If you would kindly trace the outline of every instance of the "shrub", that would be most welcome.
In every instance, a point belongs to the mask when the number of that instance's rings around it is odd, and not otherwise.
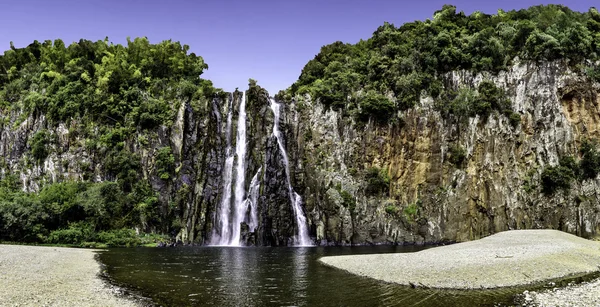
[[[594,143],[586,140],[582,144],[580,148],[580,153],[582,156],[579,166],[581,173],[581,179],[585,180],[588,179],[595,179],[600,171],[600,154],[598,152]]]
[[[590,67],[585,70],[586,75],[593,81],[596,82],[600,82],[600,67]]]
[[[393,102],[389,100],[386,96],[380,94],[373,91],[369,91],[365,96],[360,99],[360,106],[361,110],[360,112],[359,119],[363,121],[368,121],[369,118],[372,118],[378,121],[382,122],[386,122],[394,113],[395,107]]]
[[[399,208],[397,206],[393,205],[390,205],[386,207],[385,210],[386,213],[393,216],[397,216],[398,212],[399,212]]]
[[[373,167],[366,170],[366,178],[367,184],[366,191],[367,195],[374,195],[386,192],[389,190],[390,179],[385,171],[375,167]]]
[[[459,145],[454,145],[449,148],[448,156],[449,154],[448,161],[457,167],[461,168],[466,159],[467,155],[466,150]]]
[[[349,209],[349,211],[354,212],[356,207],[356,201],[355,199],[348,191],[340,189],[340,197],[341,195],[343,201],[342,204],[345,207]]]
[[[123,190],[127,192],[131,191],[132,186],[138,179],[138,173],[140,169],[140,158],[138,154],[135,154],[125,149],[118,151],[110,151],[105,158],[104,165],[106,172],[117,178]]]
[[[51,232],[46,240],[47,243],[56,244],[80,244],[87,241],[94,241],[94,231],[93,226],[84,222],[79,222],[70,224],[68,228],[64,229],[55,230]]]
[[[567,192],[570,187],[572,182],[575,177],[575,171],[569,166],[564,165],[560,165],[551,167],[547,167],[542,173],[541,177],[542,185],[542,190],[544,194],[549,195],[553,195],[559,188]]]
[[[45,130],[41,130],[35,133],[29,143],[31,149],[31,153],[36,162],[40,163],[46,159],[49,154],[48,146],[49,142],[49,133]]]
[[[403,212],[405,216],[408,220],[415,220],[416,215],[417,217],[418,209],[418,203],[412,203],[414,204],[410,204],[405,208],[404,208]]]
[[[521,122],[521,116],[519,113],[510,111],[508,115],[509,122],[513,128],[516,128]]]
[[[478,93],[477,97],[474,102],[474,105],[472,109],[473,113],[481,116],[487,118],[490,114],[492,110],[496,110],[504,113],[510,110],[511,103],[505,96],[504,90],[496,86],[493,82],[489,81],[484,81],[479,84],[478,89]]]
[[[175,164],[175,159],[173,155],[170,147],[162,147],[157,150],[156,157],[156,167],[158,176],[163,180],[167,180],[171,177],[174,172]]]
[[[142,241],[137,235],[135,231],[131,229],[121,229],[117,230],[104,231],[97,234],[97,241],[103,243],[107,244],[109,246],[113,246],[122,247],[120,246],[132,247],[140,245]]]
[[[537,189],[537,185],[536,184],[533,180],[533,177],[535,173],[535,169],[530,169],[528,172],[527,176],[524,178],[523,183],[523,189],[527,194],[531,193]]]
[[[23,242],[39,242],[44,241],[48,233],[48,224],[51,218],[51,213],[35,196],[20,192],[16,192],[10,195],[5,195],[3,199],[0,199],[0,240]]]

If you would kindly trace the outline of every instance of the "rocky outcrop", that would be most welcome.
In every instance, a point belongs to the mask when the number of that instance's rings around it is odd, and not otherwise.
[[[547,196],[535,187],[545,166],[557,164],[561,156],[578,154],[579,144],[586,139],[600,139],[599,86],[570,70],[566,63],[520,64],[498,75],[457,72],[444,76],[450,87],[475,87],[483,80],[490,80],[505,90],[521,120],[515,128],[503,114],[493,114],[488,118],[473,117],[464,122],[452,116],[442,116],[432,99],[424,96],[416,107],[395,116],[388,124],[356,122],[347,112],[332,110],[306,96],[283,104],[279,126],[285,136],[285,146],[290,162],[290,180],[294,190],[302,196],[311,236],[320,244],[403,244],[471,240],[509,229],[552,228],[587,237],[596,235],[599,224],[600,182],[598,178],[574,184],[570,192]],[[159,192],[161,218],[177,222],[147,231],[169,232],[185,243],[207,243],[215,233],[216,211],[223,198],[223,178],[227,139],[235,146],[241,92],[237,92],[204,101],[173,101],[173,108],[178,112],[172,123],[126,136],[123,147],[140,158],[140,177],[148,180],[154,190]],[[73,180],[106,181],[116,178],[105,169],[104,154],[110,147],[81,136],[79,119],[75,118],[68,123],[50,125],[43,115],[35,114],[28,117],[16,114],[5,115],[0,127],[1,174],[17,174],[25,191],[36,191],[45,183]],[[247,154],[245,166],[245,189],[247,193],[254,175],[259,180],[257,197],[258,225],[252,230],[246,223],[242,228],[246,244],[289,245],[298,230],[291,205],[282,153],[273,134],[274,118],[267,93],[252,85],[247,92]],[[156,159],[158,150],[169,147],[176,160],[169,178],[157,174]],[[32,154],[32,138],[42,131],[47,137],[47,156],[37,162]],[[466,161],[458,167],[448,161],[449,151],[457,146],[465,149]],[[99,125],[86,124],[87,134],[101,136]],[[379,173],[382,177],[379,188],[373,188],[370,175]],[[227,116],[232,111],[232,129],[227,129]]]
[[[472,240],[498,232],[512,229],[553,228],[586,237],[595,236],[599,227],[600,180],[596,179],[574,184],[570,192],[546,196],[536,187],[544,167],[557,164],[561,156],[578,154],[579,145],[584,139],[598,139],[599,99],[597,94],[600,86],[571,71],[564,62],[538,64],[519,64],[497,75],[456,72],[446,76],[448,84],[456,88],[475,87],[484,80],[490,80],[505,90],[512,103],[513,110],[521,116],[520,124],[514,128],[505,116],[493,113],[486,121],[479,117],[469,118],[467,123],[457,123],[457,118],[441,116],[431,98],[424,97],[418,106],[399,115],[399,120],[383,126],[370,122],[365,125],[358,124],[343,113],[327,109],[309,97],[300,97],[291,107],[300,117],[292,133],[299,149],[296,165],[303,168],[299,184],[305,188],[306,207],[316,239],[321,243],[348,244],[380,243],[397,244]],[[368,182],[365,174],[371,166],[387,173],[390,179],[388,192],[373,196],[367,193]],[[463,167],[456,167],[447,159],[450,148],[458,145],[466,150],[466,160]],[[341,191],[351,194],[356,202],[354,210],[344,207]]]

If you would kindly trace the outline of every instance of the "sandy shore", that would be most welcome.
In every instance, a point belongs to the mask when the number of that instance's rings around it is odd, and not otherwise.
[[[421,287],[459,289],[471,289],[494,288],[534,284],[574,275],[594,272],[599,270],[600,256],[600,243],[583,239],[563,232],[552,230],[520,230],[499,233],[479,240],[434,248],[415,253],[347,256],[326,257],[319,259],[322,263],[360,275],[392,283]]]
[[[0,306],[140,306],[140,304],[126,298],[117,296],[117,291],[109,286],[99,277],[100,265],[94,260],[94,250],[67,248],[5,245],[0,245]]]

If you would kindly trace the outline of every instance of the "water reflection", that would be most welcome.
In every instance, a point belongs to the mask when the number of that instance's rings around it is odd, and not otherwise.
[[[307,259],[308,255],[311,251],[311,247],[297,247],[294,251],[295,253],[294,257],[292,257],[294,269],[293,268],[292,287],[292,293],[294,294],[295,302],[294,306],[306,306],[306,302],[307,294],[306,292],[308,283],[307,277],[308,267]]]
[[[415,247],[291,248],[198,247],[164,249],[112,249],[100,253],[100,260],[107,265],[107,270],[114,282],[137,290],[163,306],[355,306],[492,306],[496,303],[511,304],[513,295],[524,289],[469,292],[414,289],[383,283],[349,274],[320,264],[317,259],[323,256],[353,254],[401,252],[415,252]]]
[[[240,248],[232,247],[230,248],[218,248],[217,251],[219,256],[217,261],[214,264],[218,266],[220,273],[215,278],[221,281],[222,296],[229,297],[231,304],[238,306],[248,306],[248,297],[246,293],[247,286],[255,277],[251,275],[254,271],[249,264],[243,262],[252,262],[252,255],[243,255],[243,250]]]

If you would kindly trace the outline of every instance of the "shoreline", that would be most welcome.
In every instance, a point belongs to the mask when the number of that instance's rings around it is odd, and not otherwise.
[[[127,295],[128,290],[112,285],[102,277],[102,265],[97,259],[97,249],[88,249],[18,245],[8,245],[0,244],[0,284],[4,285],[0,289],[1,305],[16,306],[134,306],[144,306],[149,304],[138,297]]]
[[[600,263],[600,243],[588,240],[555,230],[518,230],[502,232],[479,240],[432,248],[414,253],[324,257],[318,260],[324,264],[357,275],[395,284],[416,287],[463,290],[515,287],[539,284],[562,279],[577,275],[598,272],[597,263]]]

